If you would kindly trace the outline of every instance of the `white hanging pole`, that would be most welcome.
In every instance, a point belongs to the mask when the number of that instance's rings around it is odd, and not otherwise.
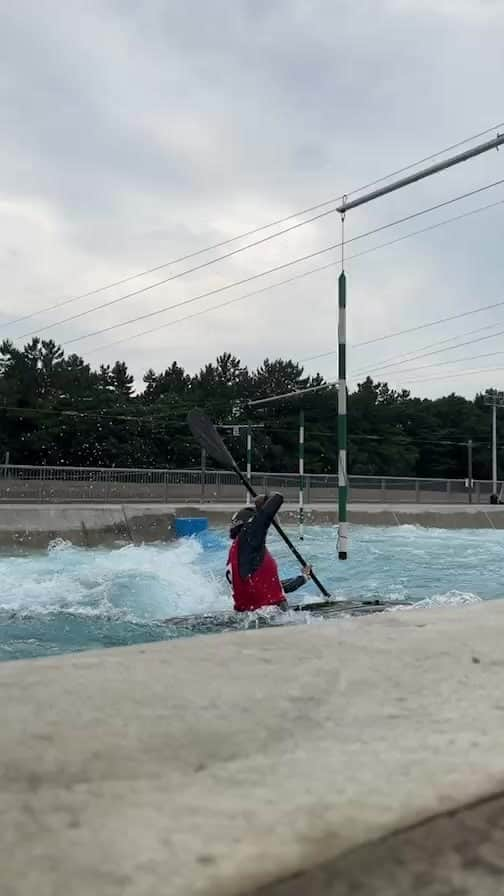
[[[467,444],[468,456],[468,500],[471,505],[473,501],[473,440],[469,439]]]
[[[495,496],[497,492],[497,437],[496,432],[497,410],[497,405],[495,401],[492,407],[492,492]]]
[[[301,408],[299,415],[299,534],[300,540],[304,540],[304,451],[305,431],[304,410]]]
[[[347,392],[346,369],[346,277],[344,268],[345,222],[345,214],[341,213],[342,234],[341,247],[341,271],[338,282],[338,546],[338,559],[346,561],[348,554],[348,513],[347,509],[348,499],[347,454]]]
[[[252,430],[251,426],[247,426],[247,478],[249,482],[251,481],[252,469]],[[248,506],[251,501],[251,496],[247,490],[247,495],[246,502]]]

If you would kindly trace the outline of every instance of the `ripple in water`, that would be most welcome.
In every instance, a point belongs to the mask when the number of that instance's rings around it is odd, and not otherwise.
[[[167,639],[196,633],[190,626],[182,631],[162,624],[165,618],[230,610],[231,604],[224,572],[228,546],[226,532],[215,531],[175,543],[88,550],[57,540],[47,551],[15,556],[0,555],[0,659],[30,657],[78,650]],[[483,530],[427,530],[412,526],[393,528],[352,527],[349,561],[340,564],[336,554],[336,532],[334,528],[310,527],[301,548],[336,599],[364,599],[413,600],[421,607],[458,605],[502,596],[501,581],[504,556],[504,540],[500,532]],[[284,576],[297,574],[297,568],[284,544],[273,534],[269,540]],[[310,613],[288,614],[282,619],[284,624],[314,621]],[[309,600],[317,595],[312,583],[295,596]],[[242,624],[254,625],[249,617]],[[296,531],[290,531],[295,542]]]

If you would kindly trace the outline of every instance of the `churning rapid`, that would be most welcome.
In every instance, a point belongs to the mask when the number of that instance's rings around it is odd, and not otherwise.
[[[162,621],[170,617],[210,613],[232,607],[224,572],[229,541],[224,531],[212,531],[196,539],[184,539],[177,543],[88,550],[57,541],[45,552],[0,555],[0,656],[2,660],[161,640],[180,636],[180,632]],[[352,527],[350,560],[343,564],[336,557],[336,532],[333,528],[311,527],[306,535],[302,550],[336,598],[411,600],[429,605],[457,603],[503,596],[504,539],[498,531],[420,529],[412,526],[393,528]],[[275,535],[269,539],[283,576],[297,573],[291,556]],[[313,601],[317,594],[312,583],[295,596]],[[307,614],[300,614],[298,622],[306,621]]]

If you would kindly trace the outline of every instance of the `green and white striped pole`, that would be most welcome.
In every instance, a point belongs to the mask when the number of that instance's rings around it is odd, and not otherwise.
[[[346,285],[344,269],[344,220],[347,212],[459,164],[504,145],[504,134],[497,133],[495,137],[480,144],[441,161],[436,161],[425,168],[413,172],[377,187],[366,193],[361,193],[350,200],[344,195],[341,203],[335,210],[341,215],[342,227],[341,256],[341,274],[339,280],[339,322],[338,333],[339,337],[338,360],[339,393],[338,400],[338,461],[339,525],[338,554],[340,559],[346,559],[348,535],[347,510],[348,483],[347,470],[347,407],[346,372]]]
[[[252,429],[250,425],[247,428],[247,478],[249,482],[251,482],[252,466]],[[248,506],[249,503],[250,505],[251,497],[247,490],[247,496],[246,500]]]
[[[299,534],[300,540],[304,540],[304,439],[305,435],[304,426],[304,410],[301,408],[299,416]]]
[[[347,560],[348,543],[347,499],[348,495],[347,462],[347,395],[346,372],[346,275],[342,268],[338,283],[338,305],[339,309],[338,326],[338,517],[339,521],[338,536],[338,559]]]

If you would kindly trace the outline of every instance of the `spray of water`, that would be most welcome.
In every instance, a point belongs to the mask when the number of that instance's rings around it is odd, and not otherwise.
[[[0,555],[0,659],[29,656],[177,637],[182,633],[162,623],[169,617],[208,614],[231,609],[231,600],[224,573],[228,544],[226,533],[218,531],[175,543],[86,550],[56,540],[47,551],[15,556]],[[421,606],[445,606],[501,596],[501,574],[504,558],[504,543],[499,532],[428,530],[406,525],[397,529],[356,527],[352,537],[353,551],[347,564],[337,564],[334,529],[314,526],[307,531],[303,549],[336,598],[361,599],[414,600]],[[285,577],[298,571],[283,543],[273,536],[270,544]],[[314,621],[312,615],[288,613],[280,619],[282,624]],[[317,592],[311,584],[295,595],[313,601]],[[250,628],[254,620],[246,619],[243,624]],[[181,634],[193,634],[190,626]],[[279,620],[272,617],[271,624],[278,624]]]

